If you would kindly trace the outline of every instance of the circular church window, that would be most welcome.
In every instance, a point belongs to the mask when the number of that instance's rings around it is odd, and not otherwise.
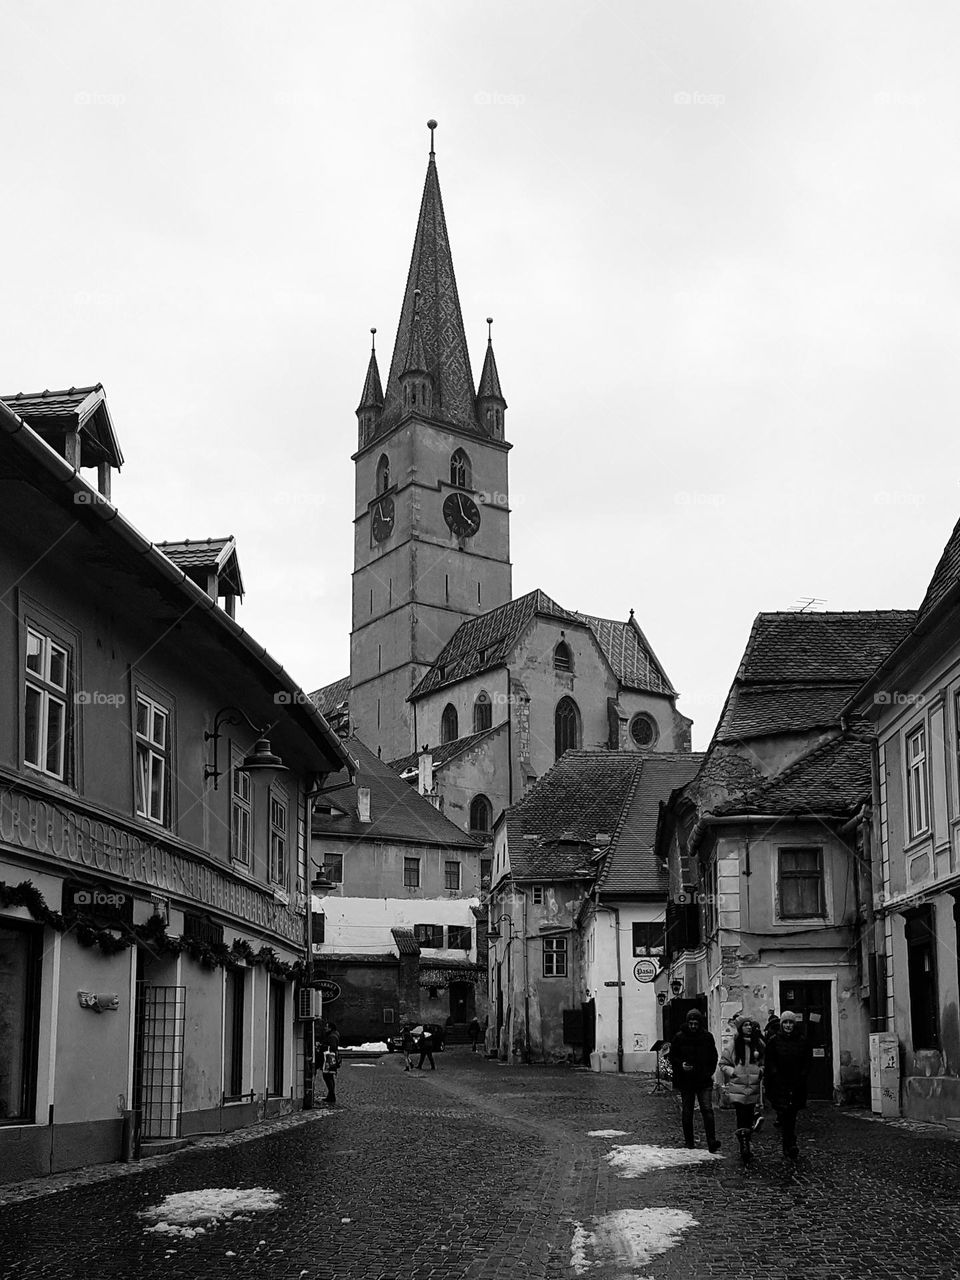
[[[651,716],[642,713],[635,716],[631,722],[630,729],[631,735],[636,745],[642,748],[648,748],[654,746],[658,740],[659,734],[656,723]]]

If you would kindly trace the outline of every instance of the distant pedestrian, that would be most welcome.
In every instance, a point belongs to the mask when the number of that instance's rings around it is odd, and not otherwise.
[[[479,1041],[481,1037],[482,1031],[481,1024],[475,1015],[468,1025],[468,1033],[471,1043],[473,1053],[477,1053]]]
[[[674,1089],[680,1093],[682,1105],[682,1125],[685,1147],[694,1148],[694,1109],[699,1104],[708,1148],[711,1153],[718,1151],[720,1144],[716,1137],[712,1095],[714,1074],[718,1064],[718,1053],[714,1037],[706,1030],[704,1015],[699,1009],[690,1009],[684,1026],[672,1039],[669,1054],[673,1075]]]
[[[326,1097],[320,1105],[336,1106],[336,1081],[340,1063],[340,1037],[336,1024],[331,1021],[327,1021],[323,1024],[317,1048],[321,1075],[327,1090]]]
[[[799,1018],[793,1011],[783,1011],[780,1016],[780,1028],[767,1043],[765,1053],[766,1091],[771,1104],[776,1111],[780,1128],[784,1154],[790,1158],[797,1158],[796,1124],[797,1112],[806,1106],[808,1078],[812,1064],[812,1049],[798,1026]]]
[[[433,1057],[433,1036],[425,1027],[420,1029],[420,1034],[416,1042],[416,1046],[419,1051],[419,1061],[417,1065],[418,1069],[422,1069],[425,1058],[429,1059],[431,1071],[436,1069]]]
[[[409,1071],[413,1069],[412,1056],[414,1049],[414,1039],[410,1026],[404,1026],[401,1032],[401,1049],[404,1059],[404,1070]]]
[[[763,1116],[756,1117],[756,1107],[759,1102],[764,1060],[764,1048],[759,1026],[752,1018],[744,1017],[738,1021],[735,1037],[725,1050],[720,1060],[720,1067],[726,1083],[726,1095],[735,1108],[737,1123],[736,1133],[741,1159],[746,1163],[753,1159],[749,1140],[762,1123]]]
[[[763,1029],[763,1038],[765,1043],[771,1039],[780,1029],[780,1020],[774,1011],[771,1010],[766,1024]]]

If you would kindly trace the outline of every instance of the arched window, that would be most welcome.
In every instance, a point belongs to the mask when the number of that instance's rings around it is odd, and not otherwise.
[[[567,750],[579,748],[581,737],[581,724],[579,710],[574,700],[569,697],[563,697],[557,705],[555,713],[555,753],[558,760]]]
[[[473,732],[480,732],[492,727],[492,704],[489,696],[485,691],[481,691],[474,704],[473,717]]]
[[[469,813],[469,828],[471,833],[483,835],[489,833],[492,828],[492,805],[485,795],[477,795],[471,802]]]
[[[554,652],[554,670],[568,673],[572,671],[572,656],[570,648],[565,641],[561,640],[556,646]]]
[[[453,741],[457,739],[459,735],[458,722],[458,715],[455,707],[451,704],[447,704],[443,712],[441,722],[441,743],[445,743]]]
[[[390,466],[388,457],[384,454],[380,458],[377,465],[376,479],[377,493],[384,493],[390,486]]]
[[[472,483],[470,461],[464,450],[458,448],[451,457],[450,466],[450,484],[460,488],[470,488]]]

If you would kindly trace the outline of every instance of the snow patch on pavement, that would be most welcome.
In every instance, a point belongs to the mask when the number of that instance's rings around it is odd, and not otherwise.
[[[604,1138],[622,1136],[627,1136],[629,1132],[615,1129],[608,1129],[604,1130],[588,1131],[587,1136]]]
[[[206,1233],[206,1227],[230,1219],[249,1221],[248,1213],[277,1209],[281,1196],[276,1192],[258,1187],[244,1189],[234,1188],[212,1188],[168,1195],[160,1203],[140,1212],[140,1216],[151,1221],[153,1225],[145,1227],[144,1231],[190,1238]]]
[[[597,1219],[594,1232],[587,1232],[580,1223],[576,1223],[571,1244],[571,1268],[577,1276],[585,1275],[592,1267],[615,1267],[624,1280],[642,1280],[635,1270],[677,1245],[686,1231],[699,1222],[686,1211],[668,1208],[645,1209],[629,1209],[612,1212]]]
[[[388,1047],[386,1043],[382,1042],[369,1042],[361,1044],[357,1046],[352,1046],[348,1049],[343,1050],[342,1052],[350,1052],[351,1050],[355,1052],[379,1052],[384,1053],[388,1052]]]
[[[722,1156],[717,1153],[712,1154],[703,1149],[669,1148],[647,1145],[617,1145],[604,1157],[621,1178],[635,1178],[651,1171],[688,1164],[721,1160]]]

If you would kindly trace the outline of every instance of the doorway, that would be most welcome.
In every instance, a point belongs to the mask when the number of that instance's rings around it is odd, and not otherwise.
[[[804,1033],[811,1047],[813,1056],[807,1095],[812,1099],[832,1099],[834,1092],[834,1072],[831,1003],[831,983],[827,981],[791,981],[780,981],[780,1010],[793,1010],[802,1021]]]
[[[465,1026],[469,1020],[472,1012],[471,1005],[472,1005],[473,987],[471,983],[452,982],[449,989],[449,1014],[452,1024],[459,1027]]]

